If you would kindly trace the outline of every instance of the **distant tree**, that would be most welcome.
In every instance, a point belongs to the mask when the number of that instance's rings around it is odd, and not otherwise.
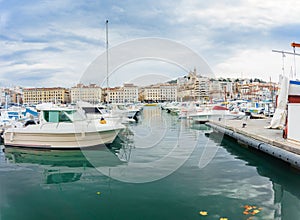
[[[177,83],[177,79],[173,79],[175,80],[171,80],[166,83],[172,84],[176,84]]]
[[[138,101],[142,101],[141,102],[145,101],[145,96],[143,94],[139,94],[138,99]]]

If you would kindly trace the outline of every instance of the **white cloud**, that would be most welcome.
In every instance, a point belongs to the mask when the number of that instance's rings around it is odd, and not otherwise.
[[[281,54],[272,54],[271,49],[285,49],[290,50],[289,44],[272,33],[273,28],[293,25],[300,22],[300,2],[293,0],[289,1],[253,0],[247,1],[231,0],[223,1],[213,0],[208,2],[192,0],[185,0],[175,4],[172,0],[158,3],[133,4],[121,3],[106,6],[94,3],[95,7],[78,2],[69,0],[65,1],[54,1],[43,1],[23,6],[15,6],[14,10],[0,14],[0,30],[7,28],[6,36],[12,40],[0,40],[1,74],[4,75],[9,72],[24,73],[35,75],[39,71],[52,71],[47,80],[40,83],[55,85],[74,85],[80,78],[87,66],[99,55],[105,51],[105,18],[109,18],[109,41],[110,47],[115,46],[125,41],[143,37],[160,37],[172,39],[185,44],[208,60],[216,74],[222,73],[231,76],[238,75],[268,78],[281,72]],[[13,16],[18,10],[25,14],[30,22],[20,24],[9,18]],[[288,73],[292,65],[291,58],[286,57],[286,69]],[[297,41],[291,33],[280,33],[289,39]],[[161,73],[152,65],[147,73]],[[138,73],[138,68],[144,68],[138,65],[133,71]],[[162,67],[162,71],[165,75],[167,70]],[[129,74],[124,70],[129,70],[124,67],[123,74]],[[63,76],[69,80],[61,80]],[[12,77],[11,81],[15,81]]]
[[[282,55],[279,53],[272,53],[269,48],[261,48],[260,50],[256,49],[257,50],[250,49],[241,51],[237,51],[234,55],[213,67],[215,74],[220,77],[225,74],[229,77],[235,78],[239,77],[252,78],[259,78],[264,80],[269,81],[270,77],[272,78],[272,81],[279,81],[279,74],[282,74]],[[293,55],[287,55],[284,59],[284,66],[286,75],[290,75],[291,71],[293,72],[295,68],[294,63]],[[298,65],[300,69],[300,61],[296,57],[296,70]],[[300,76],[298,73],[298,79]]]
[[[112,8],[113,11],[117,13],[121,13],[125,12],[124,8],[120,7],[116,5],[113,5]]]
[[[1,42],[2,50],[1,49],[0,54],[4,57],[10,53],[13,58],[1,63],[1,74],[8,77],[7,73],[11,73],[9,78],[2,79],[8,84],[17,83],[24,86],[33,85],[38,83],[41,86],[72,86],[78,82],[82,74],[87,67],[95,58],[102,49],[95,50],[94,45],[78,42],[76,44],[66,41],[57,41],[49,43],[29,43],[18,41],[13,43],[7,42]],[[38,82],[34,77],[36,73],[44,74],[45,70],[47,72],[53,72],[47,76],[47,75]],[[57,48],[59,51],[47,51],[47,47]],[[32,75],[33,79],[33,82],[28,81]],[[21,80],[27,77],[28,78],[26,82]],[[49,80],[45,80],[46,77]]]
[[[26,4],[25,4],[21,6],[20,7],[24,13],[26,13],[30,15],[33,14],[37,15],[38,14],[44,14],[45,12],[47,13],[51,11],[57,12],[60,10],[70,9],[79,3],[76,2],[78,1],[66,0],[63,1],[59,0],[53,0],[49,1],[34,1],[34,3]]]
[[[241,27],[259,29],[269,29],[273,27],[293,23],[299,23],[300,17],[299,10],[300,12],[300,2],[295,0],[287,1],[280,0],[276,1],[269,0],[263,1],[256,0],[248,1],[235,1],[232,3],[218,1],[209,5],[203,5],[202,2],[191,0],[185,0],[180,3],[175,11],[176,16],[175,19],[179,22],[185,23],[189,22],[196,23],[196,22],[207,23],[212,28],[232,28]]]
[[[139,86],[143,85],[143,86],[157,83],[161,82],[165,82],[178,77],[187,74],[184,70],[175,65],[165,62],[157,60],[151,60],[145,59],[129,63],[126,65],[119,69],[110,76],[109,81],[109,86],[119,86],[123,84],[119,82],[131,82]],[[102,85],[105,86],[107,85]]]

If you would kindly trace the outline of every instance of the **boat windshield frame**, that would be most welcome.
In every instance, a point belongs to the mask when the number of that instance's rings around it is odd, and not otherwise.
[[[73,109],[67,109],[63,110],[59,109],[53,109],[49,110],[43,110],[43,118],[46,122],[55,123],[63,123],[61,122],[67,123],[71,123],[75,121],[83,121],[84,119],[84,118],[77,110]]]
[[[71,122],[78,121],[84,121],[85,119],[81,113],[80,115],[80,112],[76,110],[71,111],[74,113],[70,114],[65,111],[62,112],[69,118]]]

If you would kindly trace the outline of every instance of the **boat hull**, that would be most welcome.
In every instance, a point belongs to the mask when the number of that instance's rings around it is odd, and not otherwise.
[[[71,133],[38,133],[22,132],[18,132],[8,131],[4,133],[4,143],[5,147],[22,147],[26,148],[63,149],[75,149],[96,146],[103,144],[107,144],[112,143],[118,134],[121,129],[112,130],[97,132],[93,132]]]
[[[241,119],[245,117],[246,116],[245,114],[240,112],[241,113],[228,113],[224,112],[220,113],[213,112],[209,112],[207,113],[201,113],[190,115],[189,114],[189,118],[194,119],[192,120],[202,121],[215,120],[220,118],[223,119],[230,120],[237,119]]]

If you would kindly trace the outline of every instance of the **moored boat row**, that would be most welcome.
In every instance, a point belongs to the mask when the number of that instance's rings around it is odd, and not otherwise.
[[[233,119],[241,119],[247,116],[251,116],[252,118],[259,117],[273,116],[274,112],[274,106],[273,102],[269,101],[259,102],[253,102],[241,100],[233,100],[235,101],[210,104],[203,104],[196,102],[181,102],[165,103],[161,105],[161,108],[171,114],[178,115],[179,119],[192,119],[198,121],[206,121],[210,119],[216,118]]]
[[[20,117],[12,119],[9,123],[2,127],[3,130],[2,135],[5,147],[20,147],[46,149],[66,149],[83,148],[112,143],[120,131],[125,128],[124,123],[138,120],[138,114],[143,109],[124,106],[125,108],[116,110],[109,106],[97,106],[82,102],[77,104],[76,106],[57,106],[49,103],[36,106],[39,116],[34,119],[34,117],[30,117],[30,123],[27,121]]]

